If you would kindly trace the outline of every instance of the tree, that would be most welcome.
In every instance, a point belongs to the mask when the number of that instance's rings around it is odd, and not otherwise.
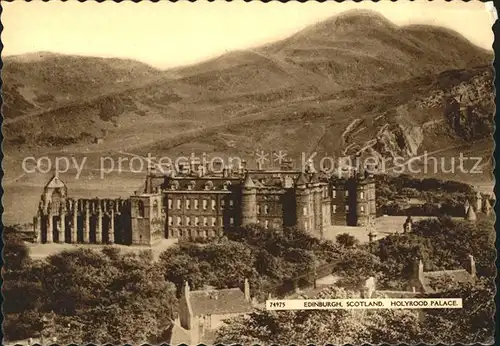
[[[236,318],[231,320],[217,332],[216,343],[233,344],[288,344],[292,343],[297,344],[353,344],[390,342],[391,343],[414,343],[420,332],[417,316],[412,310],[385,311],[380,315],[381,310],[377,310],[367,314],[367,310],[342,309],[334,310],[308,310],[276,311],[260,310],[251,314],[247,317]],[[354,297],[354,293],[341,288],[331,287],[320,292],[315,298],[320,299],[344,299]]]
[[[122,254],[114,250],[98,252],[87,249],[81,249],[74,251],[67,251],[50,256],[43,262],[37,262],[19,272],[6,283],[7,307],[4,331],[7,339],[16,340],[20,337],[35,337],[44,331],[40,320],[45,316],[53,314],[56,327],[54,333],[60,343],[100,343],[114,341],[114,343],[133,343],[156,342],[170,326],[177,303],[172,288],[153,264],[151,254]],[[14,322],[20,322],[31,335],[21,335]]]
[[[17,270],[31,262],[28,247],[25,245],[23,237],[18,228],[8,226],[4,228],[3,236],[4,242],[3,254],[4,262],[3,271],[9,272],[10,271]]]
[[[415,344],[429,341],[423,338],[423,330],[419,314],[419,311],[414,310],[394,309],[378,309],[376,310],[368,310],[365,323],[364,323],[368,337],[365,343],[374,344]]]
[[[316,261],[321,264],[331,262],[336,258],[339,246],[329,241],[320,240],[302,231],[292,228],[266,230],[256,225],[238,228],[229,234],[227,241],[203,245],[190,242],[184,242],[162,253],[158,265],[165,274],[166,279],[176,284],[178,291],[187,280],[193,289],[199,289],[206,285],[210,285],[218,288],[237,287],[241,285],[246,277],[250,280],[253,295],[261,298],[266,296],[270,293],[277,294],[283,294],[299,283],[305,285],[310,281],[308,276],[313,274],[313,265]]]
[[[442,282],[439,288],[439,294],[434,294],[430,297],[443,298],[463,298],[463,308],[459,309],[435,309],[429,310],[424,321],[425,338],[432,341],[428,343],[438,343],[453,344],[457,343],[468,344],[483,343],[488,344],[493,343],[494,326],[493,317],[495,309],[494,302],[495,288],[494,281],[490,278],[482,278],[474,283],[457,283],[452,281]]]
[[[413,271],[412,267],[416,257],[421,258],[427,271],[451,269],[463,269],[470,255],[474,256],[476,264],[476,271],[478,276],[495,276],[494,262],[496,253],[493,245],[495,236],[492,219],[482,219],[475,223],[454,220],[448,217],[442,217],[437,219],[426,219],[415,223],[411,234],[394,234],[379,240],[375,254],[383,264],[380,268],[381,279],[380,283],[384,288],[385,283],[407,280]]]
[[[377,276],[377,273],[380,272],[381,264],[380,260],[374,255],[362,248],[358,248],[354,249],[349,249],[342,252],[337,262],[333,271],[334,274],[342,277],[341,281],[338,284],[351,289],[358,289],[363,282],[370,276]]]
[[[354,247],[359,244],[359,240],[353,236],[348,233],[344,233],[336,236],[336,242],[341,245],[345,247],[351,248]]]

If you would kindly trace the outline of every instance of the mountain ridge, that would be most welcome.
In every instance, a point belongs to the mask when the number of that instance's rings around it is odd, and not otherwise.
[[[131,151],[187,151],[201,148],[220,153],[242,149],[242,153],[250,154],[257,142],[261,147],[281,146],[291,148],[293,152],[301,152],[299,142],[305,140],[303,147],[310,151],[320,147],[322,151],[343,152],[374,140],[381,129],[378,118],[400,124],[386,133],[385,146],[392,147],[397,137],[405,133],[408,121],[418,127],[442,119],[442,111],[434,104],[429,116],[420,116],[426,109],[415,106],[412,97],[430,88],[435,91],[441,88],[440,83],[461,84],[473,79],[460,80],[461,70],[474,71],[475,66],[488,64],[493,57],[487,50],[474,46],[460,35],[443,28],[417,25],[398,27],[380,15],[372,12],[354,12],[341,15],[313,25],[287,38],[249,50],[234,51],[197,64],[161,71],[139,62],[111,58],[69,57],[44,53],[46,61],[56,61],[55,68],[33,64],[34,53],[26,70],[19,66],[20,62],[4,61],[5,77],[4,134],[7,151],[62,148],[71,151],[83,146],[90,150],[115,152],[124,148]],[[405,155],[415,155],[427,145],[424,137],[420,145],[410,144],[411,150],[404,149]],[[339,142],[340,135],[355,119],[359,119],[355,131]],[[97,137],[104,137],[104,144],[92,144]],[[449,134],[448,143],[461,142]],[[449,76],[439,77],[445,71],[450,71]],[[419,119],[416,124],[409,116]],[[64,69],[75,69],[66,74]],[[305,129],[308,135],[300,134]]]

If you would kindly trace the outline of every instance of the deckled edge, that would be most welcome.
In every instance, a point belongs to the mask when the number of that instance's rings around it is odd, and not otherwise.
[[[3,59],[2,61],[3,53],[3,47],[4,49],[2,38],[3,30],[2,17],[3,11],[3,7],[0,2],[0,114],[1,112],[0,119],[0,253],[1,251],[0,261],[2,268],[4,264],[3,253],[4,246],[3,235],[4,231],[3,216],[4,211],[3,202],[3,197],[4,193],[3,184],[4,173],[3,168],[3,157],[4,159],[3,150],[3,83]],[[3,303],[4,299],[3,294],[3,279],[2,282],[1,305],[0,322],[2,330],[2,339],[1,341],[3,346],[3,328],[4,324],[3,307]]]
[[[493,209],[495,216],[495,220],[494,226],[496,231],[495,244],[497,255],[495,261],[495,265],[497,269],[495,279],[495,294],[494,298],[495,302],[495,310],[491,317],[493,320],[495,327],[495,331],[498,330],[500,317],[496,313],[496,311],[500,311],[500,300],[498,295],[499,291],[497,285],[498,281],[498,271],[500,268],[500,258],[498,254],[500,247],[500,238],[498,228],[498,219],[496,215],[498,215],[497,190],[497,176],[500,173],[495,163],[500,162],[498,157],[500,153],[496,142],[498,133],[497,130],[497,120],[498,98],[497,87],[500,80],[497,75],[500,70],[498,66],[500,62],[497,57],[500,57],[500,41],[497,36],[498,28],[499,30],[498,12],[493,1],[485,2],[485,8],[490,13],[492,24],[492,29],[494,36],[492,45],[494,56],[492,64],[493,72],[493,89],[495,104],[495,111],[493,115],[493,131],[492,135],[493,139],[492,164],[494,184],[493,191],[495,198]],[[494,332],[495,343],[496,341],[496,332]]]

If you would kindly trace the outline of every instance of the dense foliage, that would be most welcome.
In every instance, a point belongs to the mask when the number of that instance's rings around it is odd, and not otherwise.
[[[256,344],[262,344],[266,345],[275,344],[285,345],[291,342],[300,345],[314,344],[318,345],[333,344],[357,344],[370,343],[375,344],[384,343],[395,344],[405,341],[413,343],[420,340],[421,330],[417,313],[411,310],[374,310],[370,311],[360,310],[306,310],[276,311],[260,310],[251,314],[248,318],[236,318],[217,332],[217,342],[228,344],[238,343],[247,345]],[[325,299],[339,299],[354,298],[353,292],[336,287],[329,287],[314,298]]]
[[[410,344],[422,342],[430,343],[487,342],[492,341],[493,329],[494,294],[495,258],[493,219],[486,218],[474,223],[442,217],[438,219],[428,219],[415,223],[411,233],[390,235],[376,242],[372,246],[353,243],[345,234],[339,238],[341,245],[337,253],[334,274],[343,277],[337,284],[345,289],[330,287],[321,292],[317,298],[343,298],[355,295],[368,276],[376,277],[378,289],[405,290],[416,257],[420,257],[425,264],[425,270],[460,269],[470,253],[476,260],[477,278],[475,283],[458,283],[449,278],[431,284],[437,292],[434,297],[463,298],[463,309],[441,309],[429,310],[424,319],[413,310],[366,310],[257,311],[248,318],[239,318],[232,320],[218,332],[218,341],[226,343],[288,344],[291,340],[298,344],[318,344],[405,343]]]
[[[158,262],[153,262],[151,253],[125,254],[110,246],[98,251],[83,249],[63,252],[50,256],[43,261],[31,261],[23,240],[15,230],[6,231],[4,257],[8,264],[3,268],[4,286],[4,332],[8,340],[19,340],[31,337],[56,336],[59,343],[79,342],[154,343],[165,341],[174,318],[177,302],[175,291],[187,280],[195,290],[207,285],[221,288],[241,286],[245,277],[249,278],[253,296],[262,301],[268,294],[283,295],[291,293],[298,286],[311,287],[314,272],[319,276],[322,266],[342,278],[335,287],[330,287],[319,293],[319,298],[343,298],[355,295],[366,277],[375,276],[378,289],[404,289],[416,257],[421,257],[427,270],[460,269],[470,254],[475,258],[478,278],[476,284],[454,282],[451,278],[432,283],[440,297],[462,297],[465,308],[458,310],[432,310],[422,320],[414,310],[322,310],[274,312],[258,310],[246,318],[234,318],[218,332],[218,341],[230,343],[288,344],[292,339],[296,344],[355,343],[416,343],[422,341],[429,343],[465,341],[469,343],[488,341],[492,333],[494,261],[495,257],[493,219],[481,218],[475,223],[443,217],[415,222],[410,233],[390,235],[371,244],[361,244],[348,234],[340,234],[336,243],[320,240],[296,229],[268,230],[255,226],[240,228],[215,242],[204,244],[182,242],[162,253]]]
[[[228,235],[229,239],[222,239],[218,242],[203,245],[187,242],[167,250],[160,256],[159,267],[164,272],[166,280],[174,283],[179,290],[184,281],[188,281],[194,289],[199,289],[206,285],[222,288],[241,286],[245,278],[249,279],[252,289],[252,294],[260,299],[266,297],[269,293],[279,295],[292,291],[296,286],[307,285],[311,284],[313,269],[314,264],[318,265],[330,263],[336,258],[339,247],[328,241],[321,241],[305,233],[292,228],[281,230],[266,230],[258,226],[242,227]]]
[[[379,287],[385,289],[403,289],[411,274],[416,258],[420,258],[424,264],[427,271],[464,268],[470,254],[474,256],[477,275],[481,277],[494,277],[495,273],[494,261],[496,254],[494,243],[495,235],[493,218],[481,218],[475,223],[459,220],[454,220],[448,217],[442,217],[433,219],[426,219],[414,223],[412,232],[388,235],[371,245],[360,245],[353,248],[345,247],[339,253],[339,257],[335,270],[336,274],[343,277],[343,282],[349,287],[354,287],[367,277],[372,276],[377,278]]]
[[[436,216],[443,215],[455,216],[459,217],[464,215],[464,204],[467,199],[474,200],[475,192],[472,186],[464,183],[453,181],[448,181],[432,178],[419,178],[404,174],[394,176],[382,174],[376,176],[377,211],[379,214],[396,215],[421,215],[428,216],[432,215]],[[421,202],[421,205],[412,205],[407,201],[410,199],[415,199]]]
[[[122,254],[115,248],[106,248],[101,252],[84,249],[63,252],[50,256],[44,261],[30,261],[25,256],[27,248],[13,237],[8,237],[4,240],[7,245],[5,259],[17,258],[4,268],[3,304],[5,337],[9,340],[19,340],[31,337],[57,337],[58,343],[113,342],[117,344],[159,341],[170,326],[176,304],[173,290],[156,269],[149,253],[136,254]]]
[[[449,282],[443,283],[438,288],[439,292],[429,297],[435,297],[444,298],[448,297],[453,298],[459,297],[463,298],[463,309],[435,309],[431,310],[427,313],[425,321],[423,321],[423,327],[427,332],[429,339],[438,341],[445,344],[452,344],[458,341],[462,344],[471,344],[478,343],[493,344],[493,335],[494,325],[493,318],[495,310],[493,298],[495,294],[495,285],[492,277],[481,278],[473,283],[467,283],[461,284],[454,282]]]

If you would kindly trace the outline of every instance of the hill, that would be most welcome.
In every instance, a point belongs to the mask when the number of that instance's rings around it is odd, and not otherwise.
[[[447,69],[468,67],[483,64],[491,58],[491,54],[474,46],[458,34],[443,28],[422,25],[398,27],[376,12],[368,11],[348,11],[340,15],[314,25],[281,42],[267,46],[265,51],[282,56],[286,60],[309,70],[317,72],[344,86],[354,87],[367,84],[375,84],[406,79],[424,74],[437,73]]]
[[[137,154],[176,155],[194,152],[201,153],[252,157],[257,149],[285,151],[299,162],[302,154],[338,155],[367,154],[393,158],[398,155],[410,158],[431,151],[447,149],[449,155],[457,154],[460,147],[477,141],[479,149],[485,157],[490,155],[493,104],[491,89],[492,73],[488,65],[492,59],[491,53],[475,46],[458,34],[442,28],[427,26],[398,27],[374,12],[357,11],[342,14],[312,26],[284,40],[251,50],[232,52],[202,63],[166,71],[159,71],[141,63],[127,60],[92,58],[51,54],[11,57],[4,61],[5,104],[4,151],[11,153],[35,149],[93,153],[105,152],[114,155],[123,150]],[[469,94],[473,100],[463,101],[478,109],[478,129],[472,138],[467,132],[451,126],[444,106],[447,100],[461,93]],[[96,137],[103,137],[105,143],[91,144]]]
[[[66,104],[77,103],[86,99],[143,83],[152,81],[159,71],[145,64],[133,60],[62,55],[48,52],[39,52],[13,56],[3,57],[4,68],[2,74],[4,85],[3,95],[4,99],[4,115],[7,119],[36,112],[42,112]]]

